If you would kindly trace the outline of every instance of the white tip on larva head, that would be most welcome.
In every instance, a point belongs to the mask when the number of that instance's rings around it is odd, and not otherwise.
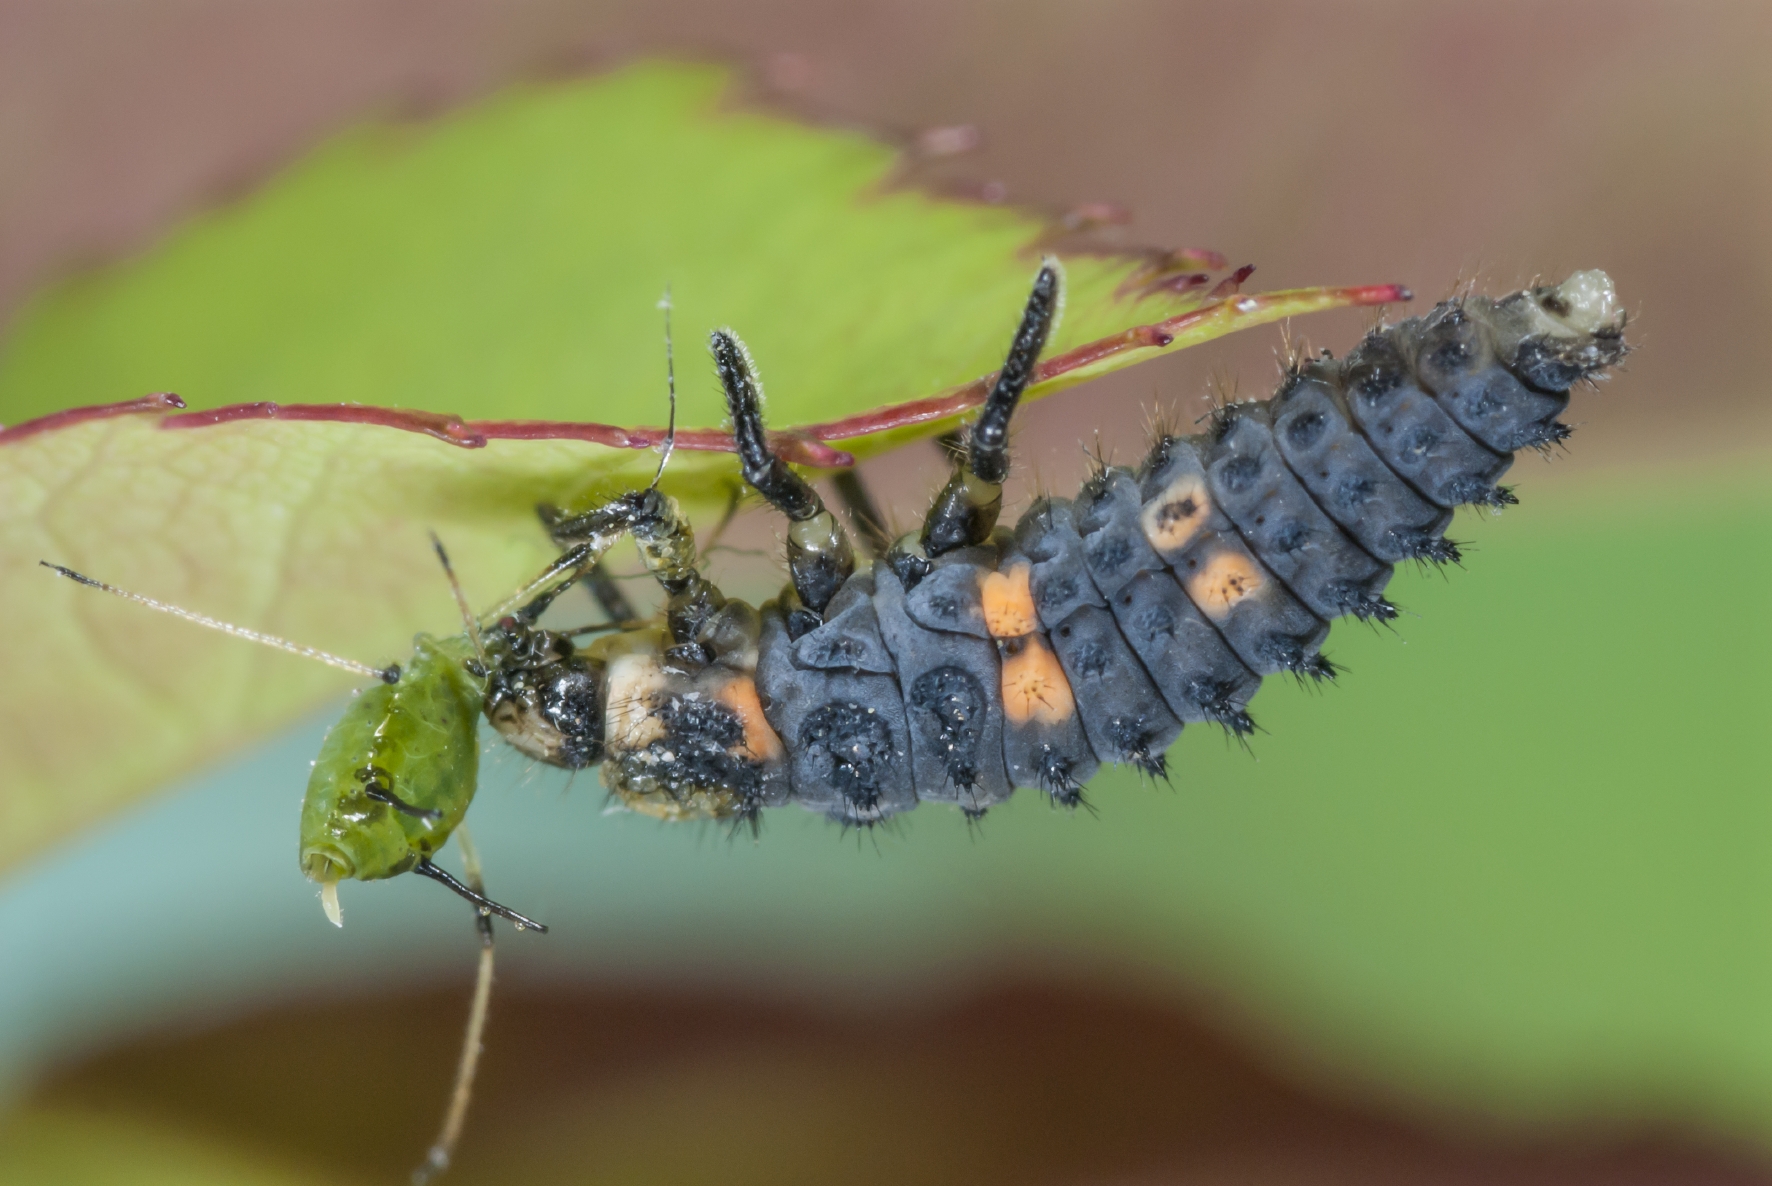
[[[335,879],[321,882],[320,898],[323,910],[328,920],[336,927],[342,927],[342,910],[338,894],[338,883]]]
[[[1605,272],[1596,269],[1576,272],[1559,285],[1538,290],[1535,304],[1555,326],[1550,332],[1564,336],[1587,336],[1603,330],[1617,331],[1623,328],[1623,310],[1619,303],[1613,281]]]

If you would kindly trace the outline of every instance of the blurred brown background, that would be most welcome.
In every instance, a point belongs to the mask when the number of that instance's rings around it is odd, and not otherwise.
[[[1473,279],[1492,291],[1578,267],[1606,267],[1636,316],[1638,353],[1554,467],[1523,460],[1519,478],[1764,447],[1772,436],[1757,341],[1772,309],[1772,80],[1765,67],[1772,6],[1646,3],[1109,3],[995,2],[587,4],[564,0],[365,0],[276,5],[213,0],[0,2],[0,317],[41,284],[141,246],[186,215],[247,188],[326,134],[370,115],[434,113],[520,78],[590,69],[643,53],[693,53],[750,63],[761,99],[821,118],[906,138],[929,126],[972,125],[982,136],[975,152],[928,168],[930,181],[997,185],[1010,201],[1060,208],[1101,200],[1130,210],[1126,242],[1203,245],[1259,267],[1252,287],[1402,281],[1430,301]],[[718,1158],[676,1156],[676,1125],[739,1126],[784,1153],[762,1180],[1025,1181],[1722,1181],[1754,1178],[1757,1155],[1700,1151],[1700,1139],[1549,1135],[1498,1147],[1385,1104],[1332,1102],[1281,1080],[1175,1011],[1083,991],[1024,985],[878,1028],[692,996],[662,1005],[559,988],[509,997],[500,1009],[557,1018],[544,1037],[493,1028],[485,1112],[461,1180],[507,1180],[516,1165],[609,1181],[737,1180]],[[402,1111],[337,1129],[337,1160],[310,1160],[280,1101],[226,1079],[242,1050],[290,1067],[342,1018],[313,1009],[122,1052],[61,1078],[43,1100],[134,1100],[256,1139],[330,1176],[356,1164],[396,1173],[431,1121]],[[1189,408],[1216,374],[1255,394],[1270,383],[1277,335],[1269,330],[1113,377],[1084,400],[1050,400],[1025,414],[1018,447],[1056,487],[1083,469],[1077,442],[1096,432],[1123,457],[1136,452],[1154,395]],[[932,481],[932,456],[912,449],[868,466],[902,516],[914,513]],[[379,1028],[362,1038],[395,1076],[445,1073],[446,1051],[417,1065]],[[461,995],[390,1004],[421,1029],[448,1029]],[[1364,321],[1348,312],[1299,326],[1313,343],[1345,349]],[[325,1068],[305,1066],[295,1080],[322,1093]],[[958,1085],[932,1101],[913,1085],[940,1081]]]

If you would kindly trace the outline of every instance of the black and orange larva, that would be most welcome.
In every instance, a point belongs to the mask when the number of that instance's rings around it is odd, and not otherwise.
[[[1040,498],[1011,530],[997,527],[1008,463],[1007,425],[1057,315],[1062,276],[1052,262],[1041,269],[1005,365],[921,531],[878,545],[882,558],[859,569],[847,533],[810,485],[767,450],[755,368],[735,334],[719,330],[711,341],[747,483],[787,517],[788,588],[760,609],[726,597],[697,569],[693,535],[669,498],[649,488],[575,516],[542,509],[565,563],[588,566],[618,534],[631,533],[668,598],[660,621],[614,633],[582,650],[533,624],[552,593],[499,624],[509,653],[532,656],[495,674],[487,715],[517,748],[559,766],[603,764],[605,781],[627,807],[662,818],[755,818],[762,808],[793,803],[867,826],[928,801],[955,803],[971,816],[1029,786],[1071,805],[1102,762],[1128,763],[1157,776],[1184,724],[1210,721],[1239,736],[1253,729],[1246,705],[1266,674],[1333,678],[1320,647],[1337,616],[1384,622],[1397,614],[1382,592],[1397,561],[1455,562],[1459,549],[1443,535],[1455,507],[1513,503],[1500,479],[1518,449],[1557,446],[1570,432],[1558,419],[1573,383],[1600,377],[1624,356],[1624,317],[1607,276],[1593,271],[1495,300],[1474,296],[1444,302],[1425,316],[1374,330],[1349,355],[1294,364],[1272,399],[1220,407],[1200,436],[1162,435],[1139,468],[1101,467],[1073,500]]]

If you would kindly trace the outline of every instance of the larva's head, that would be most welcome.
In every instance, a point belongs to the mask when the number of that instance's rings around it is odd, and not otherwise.
[[[302,809],[299,858],[304,874],[323,886],[329,915],[336,918],[336,883],[345,879],[375,880],[408,871],[441,847],[463,818],[475,792],[478,760],[477,727],[485,684],[466,636],[440,640],[423,634],[416,639],[413,657],[396,682],[379,684],[361,691],[326,737],[313,768]]]
[[[1531,292],[1533,303],[1539,315],[1536,319],[1538,331],[1555,336],[1570,337],[1621,333],[1624,326],[1625,314],[1618,300],[1614,284],[1608,274],[1596,269],[1577,271],[1559,285],[1538,287]]]
[[[569,638],[549,632],[523,628],[508,620],[485,637],[494,668],[487,686],[484,705],[485,715],[501,737],[520,752],[549,764],[576,771],[596,764],[604,758],[606,675],[604,663],[575,649]]]
[[[1609,275],[1596,269],[1576,272],[1561,283],[1522,290],[1491,304],[1477,297],[1466,304],[1489,324],[1498,357],[1521,379],[1540,392],[1563,392],[1583,381],[1596,381],[1623,359],[1630,349],[1624,339],[1626,317]]]

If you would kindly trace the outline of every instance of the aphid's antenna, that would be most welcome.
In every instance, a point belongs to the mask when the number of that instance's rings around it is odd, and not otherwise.
[[[666,438],[662,448],[660,462],[652,484],[653,490],[658,487],[675,447],[677,404],[674,376],[674,352],[671,328],[672,296],[668,286],[657,306],[664,314],[666,356],[667,360],[667,380],[669,399],[669,415]]]
[[[476,925],[482,941],[474,994],[452,1093],[439,1134],[422,1163],[412,1174],[413,1186],[423,1186],[448,1168],[463,1128],[482,1049],[484,1027],[488,1012],[493,970],[494,935],[489,914],[476,910]],[[462,856],[465,882],[476,892],[484,892],[483,879],[477,852],[465,827],[457,827],[454,837]]]
[[[576,545],[560,555],[537,577],[507,597],[491,610],[479,617],[481,623],[494,624],[520,606],[533,607],[527,618],[532,623],[546,607],[539,597],[544,593],[557,594],[581,578],[609,547],[614,536],[594,538]]]
[[[488,666],[487,656],[483,646],[478,624],[473,614],[442,542],[434,530],[429,533],[435,552],[444,570],[465,626],[466,632],[483,669]]]
[[[396,663],[384,668],[378,668],[320,650],[216,619],[96,580],[68,568],[40,560],[40,565],[80,584],[107,592],[156,610],[230,635],[278,649],[391,684],[398,682],[401,670]]]

